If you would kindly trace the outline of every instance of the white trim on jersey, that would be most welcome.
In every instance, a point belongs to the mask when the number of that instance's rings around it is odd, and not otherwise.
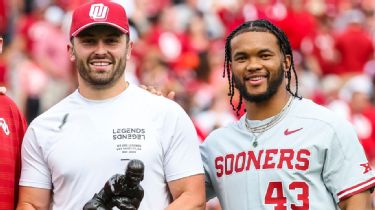
[[[338,194],[337,192],[337,197],[338,197],[340,201],[344,200],[347,198],[360,192],[362,192],[371,188],[374,188],[375,186],[375,177],[372,178],[366,181],[351,187],[341,191]]]

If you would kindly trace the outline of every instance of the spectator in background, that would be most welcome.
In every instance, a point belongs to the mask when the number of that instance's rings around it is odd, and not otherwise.
[[[375,107],[371,102],[370,97],[372,93],[372,85],[371,80],[368,76],[364,75],[358,75],[349,79],[342,87],[339,94],[339,98],[333,101],[326,105],[329,108],[335,112],[340,116],[344,118],[350,122],[354,127],[361,143],[370,162],[375,163]]]
[[[227,96],[223,86],[222,88],[218,87],[219,88],[215,90],[214,97],[211,102],[210,107],[197,113],[196,115],[193,115],[193,120],[195,123],[196,127],[198,127],[204,135],[204,136],[203,141],[207,135],[212,131],[216,129],[227,125],[230,123],[235,122],[237,118],[233,114],[233,112],[231,112],[227,102]]]
[[[43,11],[43,19],[36,22],[30,30],[31,37],[33,41],[33,46],[31,52],[31,57],[46,75],[46,85],[40,95],[40,112],[44,111],[59,101],[69,93],[76,88],[76,84],[74,80],[72,65],[69,61],[69,57],[66,48],[67,36],[63,32],[61,26],[62,20],[64,16],[64,11],[59,7],[55,5],[49,5]],[[43,35],[48,33],[48,36]]]
[[[25,114],[28,122],[31,122],[41,112],[46,110],[73,90],[76,85],[72,69],[72,64],[69,62],[68,55],[65,48],[68,38],[62,29],[62,20],[66,12],[56,5],[49,4],[49,1],[36,1],[26,1],[25,12],[18,20],[14,41],[7,52],[9,72],[8,76],[11,82],[12,92],[18,103]]]
[[[328,106],[332,103],[338,100],[339,100],[340,91],[343,85],[343,80],[339,75],[333,74],[329,74],[322,77],[322,78],[319,82],[319,87],[318,92],[316,96],[316,101],[317,99],[318,103],[324,106]]]
[[[183,50],[182,35],[180,31],[176,30],[179,23],[175,18],[176,14],[176,10],[172,7],[165,7],[157,14],[153,18],[153,24],[150,29],[145,36],[146,41],[149,45],[156,46],[160,51],[162,55],[164,60],[165,60],[171,68],[177,61]]]
[[[337,53],[336,59],[337,67],[336,73],[340,75],[345,78],[349,78],[354,75],[364,73],[364,67],[367,62],[373,58],[374,54],[374,44],[368,31],[364,27],[365,16],[361,10],[353,9],[346,12],[345,15],[347,20],[347,24],[344,30],[338,34],[335,38],[335,46]]]
[[[325,76],[331,74],[336,74],[335,61],[335,45],[334,47],[335,42],[334,37],[332,25],[332,18],[325,14],[323,14],[317,18],[318,22],[317,27],[317,33],[313,40],[313,53],[319,64],[319,72],[322,73],[318,76]]]
[[[222,4],[218,4],[216,10],[217,10],[217,14],[225,28],[225,32],[224,35],[227,35],[235,28],[240,24],[245,21],[245,17],[243,16],[242,9],[241,5],[239,1],[225,1],[225,3],[223,2]]]
[[[8,6],[8,1],[4,0],[0,0],[0,34],[4,36],[7,31],[8,24],[9,18],[9,10],[10,6]]]
[[[281,28],[283,29],[289,38],[292,49],[296,50],[308,55],[311,51],[310,46],[313,38],[316,34],[317,27],[316,26],[316,20],[314,16],[307,10],[306,5],[303,0],[286,0],[285,3],[287,8],[287,12],[286,17],[277,24]]]

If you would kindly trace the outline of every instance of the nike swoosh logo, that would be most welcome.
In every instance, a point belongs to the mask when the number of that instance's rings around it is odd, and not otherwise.
[[[286,129],[284,132],[284,136],[285,134],[286,136],[294,133],[299,131],[303,129],[304,128],[300,128],[295,130],[290,130]]]

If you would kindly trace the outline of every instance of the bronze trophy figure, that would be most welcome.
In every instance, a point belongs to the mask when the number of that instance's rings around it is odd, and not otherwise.
[[[125,175],[119,174],[114,175],[106,182],[104,186],[99,192],[95,194],[93,198],[87,202],[83,208],[83,210],[110,210],[115,206],[121,210],[137,210],[144,196],[144,191],[140,184],[144,177],[144,165],[142,161],[134,159],[128,163]]]

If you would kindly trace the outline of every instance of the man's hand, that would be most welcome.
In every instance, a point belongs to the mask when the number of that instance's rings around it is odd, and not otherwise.
[[[2,94],[2,95],[6,93],[6,87],[2,86],[0,86],[0,94]]]
[[[156,88],[152,86],[150,86],[140,85],[140,87],[148,91],[153,94],[160,96],[164,96],[161,91],[161,90]],[[175,92],[173,91],[172,91],[168,93],[166,97],[169,99],[173,100],[175,96]]]

